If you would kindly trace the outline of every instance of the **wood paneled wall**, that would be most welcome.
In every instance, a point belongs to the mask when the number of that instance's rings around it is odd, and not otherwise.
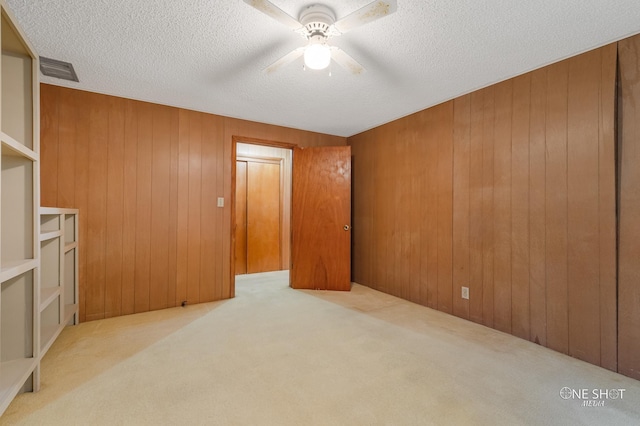
[[[617,370],[616,312],[616,249],[615,118],[616,45],[613,44],[458,98],[347,139],[353,151],[354,206],[353,231],[353,281],[512,334],[612,370]],[[469,286],[470,300],[461,299],[461,286]]]
[[[619,249],[619,310],[618,314],[619,328],[619,369],[621,373],[640,380],[640,170],[640,35],[619,42],[620,91],[619,96],[620,170]]]
[[[175,306],[184,301],[195,303],[229,298],[235,295],[230,271],[231,253],[231,158],[232,135],[291,143],[303,146],[346,145],[344,138],[267,125],[43,84],[41,88],[41,202],[43,206],[80,208],[80,321],[91,320]],[[216,197],[225,197],[225,208],[216,208]]]

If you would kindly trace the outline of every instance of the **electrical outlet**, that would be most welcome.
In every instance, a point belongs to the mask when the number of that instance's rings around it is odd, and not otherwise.
[[[461,297],[468,300],[469,298],[469,288],[463,286],[461,290]]]

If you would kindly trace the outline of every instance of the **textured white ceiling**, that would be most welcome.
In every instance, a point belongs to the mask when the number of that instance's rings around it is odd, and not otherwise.
[[[357,77],[333,64],[331,77],[325,72],[303,71],[301,59],[271,75],[261,70],[296,47],[305,45],[302,37],[239,0],[5,0],[40,55],[73,63],[81,83],[74,83],[43,77],[42,82],[262,122],[347,137],[473,90],[640,32],[640,0],[398,0],[398,12],[330,40],[343,49],[368,70]],[[321,0],[341,18],[372,0]],[[295,17],[313,1],[272,0],[278,7]]]

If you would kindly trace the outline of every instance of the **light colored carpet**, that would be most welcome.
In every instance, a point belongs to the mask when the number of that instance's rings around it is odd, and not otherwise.
[[[639,382],[548,350],[526,341],[354,284],[351,293],[298,291],[288,288],[288,274],[280,272],[238,277],[236,299],[92,322],[66,328],[42,362],[42,391],[18,396],[0,420],[2,424],[54,425],[161,425],[201,424],[240,425],[417,425],[436,424],[451,425],[586,424],[627,425],[640,423],[640,386]],[[605,407],[582,407],[582,400],[560,398],[562,387],[577,389],[625,389],[621,398],[604,400]]]

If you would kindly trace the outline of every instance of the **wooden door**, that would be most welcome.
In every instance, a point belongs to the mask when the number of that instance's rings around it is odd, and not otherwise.
[[[292,261],[290,277],[290,286],[297,289],[350,290],[351,220],[351,150],[347,145],[338,147],[306,148],[294,148],[293,161],[292,228]]]
[[[247,273],[255,273],[282,270],[280,235],[281,215],[280,208],[281,202],[280,193],[281,181],[279,164],[249,161],[247,171]]]
[[[238,160],[236,164],[236,237],[235,264],[236,274],[244,274],[282,270],[281,243],[281,226],[282,220],[281,203],[281,168],[278,162],[250,161]]]

